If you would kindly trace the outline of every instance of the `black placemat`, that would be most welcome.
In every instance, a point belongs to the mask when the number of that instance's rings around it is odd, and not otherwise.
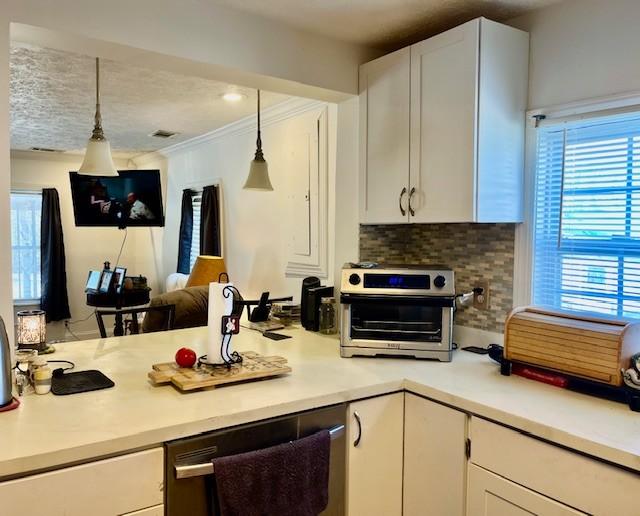
[[[56,395],[65,395],[93,391],[113,387],[115,383],[98,370],[88,370],[56,375],[52,379],[52,385],[51,392]]]

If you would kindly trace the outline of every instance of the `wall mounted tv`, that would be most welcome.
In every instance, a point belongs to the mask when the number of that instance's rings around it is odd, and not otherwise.
[[[135,170],[133,171],[119,171],[117,176],[105,176],[83,175],[76,172],[70,172],[70,178],[76,226],[110,226],[122,228],[136,226],[164,226],[164,218],[159,170]]]

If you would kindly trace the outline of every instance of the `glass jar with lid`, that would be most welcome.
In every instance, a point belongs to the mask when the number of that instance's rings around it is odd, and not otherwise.
[[[337,332],[336,309],[336,301],[334,297],[322,297],[319,309],[319,332],[323,334],[334,334]]]

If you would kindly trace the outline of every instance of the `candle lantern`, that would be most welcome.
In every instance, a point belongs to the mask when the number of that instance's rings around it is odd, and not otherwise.
[[[17,339],[18,349],[34,349],[40,352],[47,350],[46,339],[46,322],[45,311],[40,310],[17,311]]]

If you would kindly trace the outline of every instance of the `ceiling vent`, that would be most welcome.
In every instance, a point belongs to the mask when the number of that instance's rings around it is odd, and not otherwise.
[[[163,138],[165,139],[170,138],[174,136],[179,133],[163,130],[157,130],[151,134],[152,137]]]
[[[62,150],[49,148],[39,147],[31,147],[30,150],[32,151],[50,153],[60,153],[65,152]]]

